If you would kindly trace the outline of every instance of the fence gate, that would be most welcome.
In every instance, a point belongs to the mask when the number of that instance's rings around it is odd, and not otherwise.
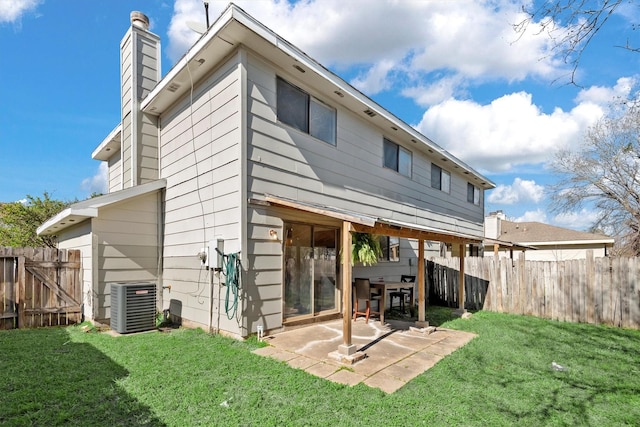
[[[0,248],[0,329],[24,328],[44,326],[66,325],[80,322],[82,318],[82,309],[81,305],[82,293],[80,278],[81,261],[80,250],[60,250],[52,248]]]

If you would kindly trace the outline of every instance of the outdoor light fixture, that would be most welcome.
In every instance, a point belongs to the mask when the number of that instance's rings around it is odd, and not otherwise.
[[[272,229],[270,229],[269,232],[270,237],[274,240],[278,240],[278,235],[276,230]]]

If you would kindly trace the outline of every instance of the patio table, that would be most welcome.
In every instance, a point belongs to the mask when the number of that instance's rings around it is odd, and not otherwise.
[[[405,288],[413,288],[415,284],[414,282],[397,282],[371,281],[370,284],[371,288],[381,289],[382,293],[380,302],[381,306],[380,313],[380,322],[384,324],[384,314],[386,307],[386,298],[387,292],[393,290],[397,290]],[[412,292],[411,302],[411,306],[415,306],[415,296],[416,292]]]

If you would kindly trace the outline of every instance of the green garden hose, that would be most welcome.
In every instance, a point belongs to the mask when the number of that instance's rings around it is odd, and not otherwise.
[[[240,261],[237,253],[231,253],[225,256],[224,273],[226,277],[225,286],[226,284],[226,292],[225,309],[227,317],[230,321],[236,315],[237,309],[240,285],[239,275],[240,267]]]

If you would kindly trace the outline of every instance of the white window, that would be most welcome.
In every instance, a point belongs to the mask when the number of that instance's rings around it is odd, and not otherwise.
[[[383,147],[384,167],[392,169],[407,177],[411,177],[412,171],[412,152],[385,138],[383,141]]]
[[[444,170],[438,166],[432,163],[431,166],[431,187],[442,191],[448,193],[450,192],[450,184],[451,180],[450,173]]]
[[[480,189],[472,184],[468,182],[467,189],[467,201],[476,205],[479,205],[480,201]]]
[[[333,145],[336,145],[336,110],[319,101],[300,89],[278,77],[277,80],[277,116],[278,120],[299,130]]]
[[[397,262],[400,260],[399,253],[400,241],[399,237],[395,237],[391,236],[382,235],[378,237],[382,251],[382,255],[379,259],[379,261],[386,261]]]

